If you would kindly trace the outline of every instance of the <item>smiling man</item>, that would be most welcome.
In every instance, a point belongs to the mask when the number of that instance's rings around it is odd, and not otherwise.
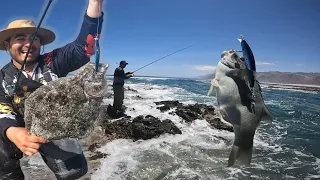
[[[90,61],[90,57],[93,53],[92,49],[93,45],[92,37],[97,37],[100,33],[103,20],[103,13],[101,9],[102,0],[88,0],[89,2],[78,37],[72,42],[62,47],[42,55],[40,54],[41,46],[49,44],[55,40],[55,33],[48,29],[40,28],[37,35],[34,40],[32,45],[30,44],[37,26],[30,20],[17,20],[10,23],[5,30],[0,31],[0,50],[6,51],[11,57],[11,61],[1,69],[0,76],[0,174],[0,179],[24,179],[24,175],[21,170],[19,160],[23,155],[31,156],[41,150],[41,146],[46,147],[46,144],[50,144],[46,139],[31,135],[28,130],[24,128],[24,122],[23,118],[24,110],[24,100],[36,89],[47,82],[66,76],[70,72],[76,70]],[[55,160],[45,156],[46,153],[41,153],[45,161],[49,167],[56,175],[58,179],[75,179],[87,172],[86,165],[84,169],[78,169],[78,172],[60,172],[64,165],[55,164]],[[20,70],[30,45],[32,46],[28,55],[25,66],[20,77],[19,82],[16,82]],[[82,161],[73,157],[71,164],[76,164]],[[69,140],[57,142],[63,144]],[[71,145],[75,142],[70,142]]]

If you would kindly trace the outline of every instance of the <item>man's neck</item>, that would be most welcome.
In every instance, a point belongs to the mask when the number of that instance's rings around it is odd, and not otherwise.
[[[27,73],[28,77],[28,78],[32,78],[33,74],[33,70],[35,66],[37,63],[38,62],[33,62],[35,63],[27,63],[24,65],[24,69],[23,70]],[[12,59],[13,64],[19,69],[21,69],[22,65],[23,64],[21,64],[16,61]]]
[[[30,72],[31,71],[32,72],[34,67],[36,64],[36,62],[32,62],[34,63],[27,63],[24,65],[24,69],[25,71],[29,71]],[[19,69],[21,69],[22,65],[22,64],[19,63],[13,59],[12,58],[12,63]]]

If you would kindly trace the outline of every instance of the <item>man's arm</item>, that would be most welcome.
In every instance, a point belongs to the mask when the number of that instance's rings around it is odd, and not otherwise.
[[[90,0],[87,11],[84,17],[80,32],[76,40],[66,45],[61,48],[56,49],[49,53],[44,54],[44,59],[46,63],[51,67],[52,71],[60,77],[64,77],[70,72],[78,69],[90,61],[90,56],[94,55],[94,45],[95,41],[94,38],[99,36],[101,32],[103,21],[103,13],[101,10],[101,5],[102,1],[98,0]]]
[[[130,74],[124,72],[124,70],[119,68],[116,68],[114,75],[115,76],[122,77],[120,78],[127,79],[131,77]]]
[[[2,88],[0,88],[0,132],[3,139],[8,140],[7,136],[6,135],[6,130],[10,127],[19,127],[19,124],[17,120],[11,103],[8,99],[4,97],[4,93]]]
[[[0,138],[1,138],[3,142],[7,142],[7,143],[11,142],[15,144],[17,148],[25,154],[29,156],[36,153],[40,147],[40,144],[48,142],[47,141],[47,140],[37,136],[31,135],[29,131],[23,127],[23,124],[22,119],[17,119],[16,113],[15,113],[12,105],[11,98],[7,97],[5,92],[4,91],[3,87],[0,87]],[[0,80],[2,80],[2,78],[0,75]],[[1,152],[4,149],[0,149]],[[3,145],[6,146],[8,145]]]

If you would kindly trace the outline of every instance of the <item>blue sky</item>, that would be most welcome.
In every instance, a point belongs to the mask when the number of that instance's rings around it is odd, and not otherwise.
[[[194,44],[194,46],[164,59],[136,72],[136,75],[170,76],[189,77],[213,73],[222,51],[233,48],[240,49],[240,44],[236,39],[243,35],[251,47],[255,56],[257,65],[257,71],[313,72],[320,72],[320,0],[270,0],[266,1],[246,0],[161,0],[154,1],[148,0],[105,0],[103,9],[106,13],[101,38],[101,61],[110,64],[110,68],[108,74],[112,74],[120,61],[126,59],[129,63],[125,71],[133,71],[142,66],[184,47]],[[54,0],[41,27],[51,28],[57,35],[55,42],[45,47],[45,52],[70,42],[76,38],[89,0]],[[5,28],[9,22],[15,19],[31,19],[38,23],[46,5],[46,0],[34,0],[25,2],[20,0],[11,0],[2,3],[0,7],[0,29]],[[9,56],[4,52],[0,52],[1,66],[9,62]]]

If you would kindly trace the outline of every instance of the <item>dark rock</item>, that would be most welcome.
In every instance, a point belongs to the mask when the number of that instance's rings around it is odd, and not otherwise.
[[[224,123],[218,118],[215,118],[211,119],[206,119],[209,124],[217,129],[227,130],[228,131],[233,132],[233,127]]]
[[[138,92],[138,91],[128,86],[125,90],[134,92]]]
[[[167,106],[171,108],[176,107],[184,105],[178,101],[161,101],[159,102],[153,102],[157,105],[162,105]]]
[[[99,152],[95,152],[97,153],[87,159],[91,161],[93,160],[102,159],[100,158],[104,158],[109,154]]]
[[[178,101],[162,101],[158,102],[155,102],[156,105],[164,105],[156,108],[158,109],[162,112],[164,112],[170,110],[172,108],[178,107],[179,105],[179,107],[182,106],[182,105],[183,104]]]
[[[157,107],[157,109],[158,109],[162,112],[164,112],[170,110],[170,107],[166,106],[160,106],[162,107]]]
[[[150,115],[147,115],[144,119],[141,115],[133,119],[132,123],[132,127],[133,139],[135,140],[142,139],[144,140],[154,138],[166,133],[173,134],[180,134],[182,133],[175,125],[171,120],[167,119],[163,121],[161,121],[157,118],[154,117]]]
[[[195,105],[191,105],[179,107],[177,109],[175,112],[176,114],[182,118],[187,122],[191,122],[197,119],[202,119],[201,115],[202,115],[200,107],[199,108],[197,104]]]
[[[123,118],[119,120],[114,122],[110,122],[105,124],[105,133],[107,136],[111,136],[115,138],[121,138],[137,140],[142,139],[144,140],[154,138],[166,133],[173,134],[181,134],[182,132],[176,127],[172,121],[167,119],[163,121],[161,121],[157,118],[154,117],[150,115],[148,115],[144,117],[143,116],[139,116],[135,118],[131,121],[127,118]]]
[[[115,139],[122,138],[127,139],[131,139],[132,135],[132,128],[131,124],[130,119],[126,118],[123,118],[114,122],[108,122],[104,124],[105,133],[107,136],[111,136]]]
[[[124,112],[125,112],[125,108],[120,111],[114,109],[112,105],[109,104],[107,108],[107,112],[108,116],[114,119],[117,119],[122,117],[126,115]]]
[[[95,144],[91,144],[88,148],[89,151],[94,151],[96,149],[97,145],[97,143],[93,143]]]
[[[136,100],[140,100],[145,99],[143,98],[139,95],[135,95],[137,96],[133,96],[130,98]]]
[[[221,121],[219,115],[216,111],[216,110],[213,106],[209,106],[204,104],[198,104],[198,103],[191,105],[184,105],[181,103],[177,101],[162,101],[154,103],[157,105],[163,104],[165,106],[158,107],[156,107],[162,111],[160,112],[164,112],[169,110],[172,108],[176,108],[176,110],[168,114],[175,114],[182,118],[184,120],[189,123],[192,122],[197,119],[204,119],[212,126],[218,129],[226,130],[232,132],[233,132],[233,128],[232,126]]]

